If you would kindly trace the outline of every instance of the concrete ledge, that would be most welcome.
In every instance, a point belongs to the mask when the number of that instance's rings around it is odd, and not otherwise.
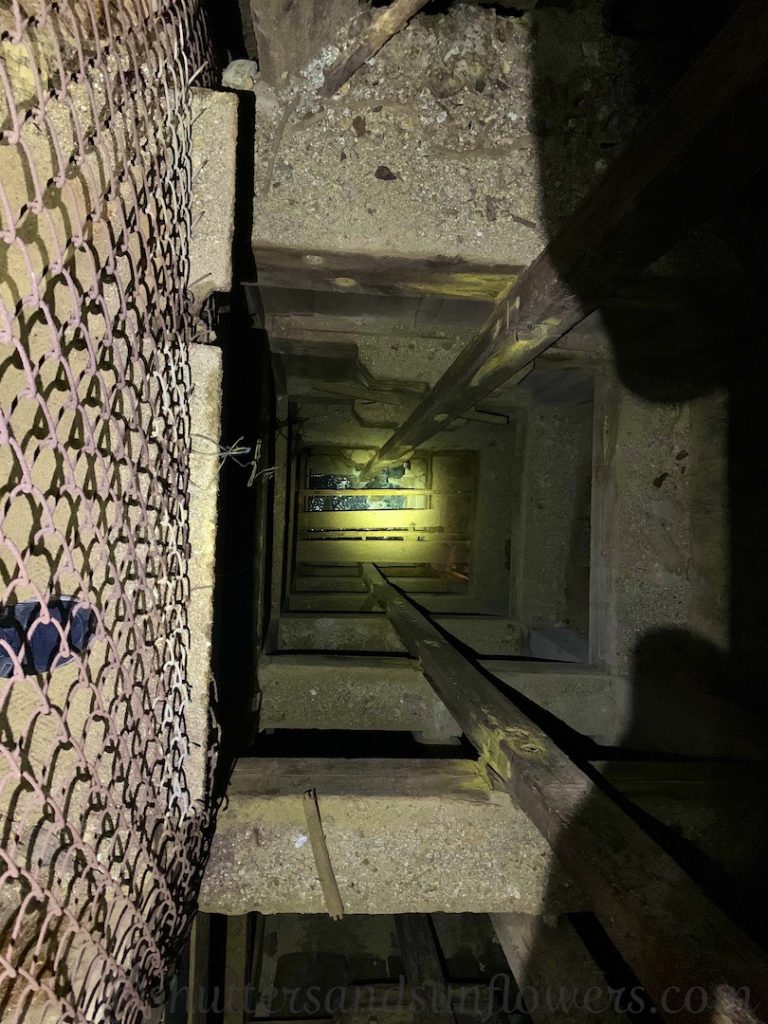
[[[508,794],[493,791],[483,768],[476,761],[379,759],[359,760],[242,759],[235,766],[225,806],[221,810],[200,897],[200,908],[206,912],[236,915],[252,911],[266,913],[323,913],[325,908],[306,827],[301,793],[316,787],[326,840],[346,914],[500,912],[551,913],[586,909],[585,900],[565,877],[546,842]]]
[[[192,453],[190,457],[190,541],[191,553],[189,566],[191,590],[189,610],[190,645],[188,676],[191,694],[186,709],[186,722],[190,751],[185,768],[191,799],[202,799],[206,790],[205,768],[209,740],[213,607],[218,491],[218,447],[221,425],[221,351],[210,345],[192,344],[190,348],[192,391],[190,402],[192,441]]]
[[[283,654],[259,659],[259,686],[262,697],[260,729],[301,729],[415,731],[431,735],[459,736],[461,730],[423,675],[416,661],[406,658],[306,655]]]
[[[234,93],[192,88],[192,229],[190,241],[190,271],[189,286],[198,301],[202,302],[214,292],[228,292],[232,286],[232,245],[234,230],[237,128],[237,97]]]
[[[354,651],[376,653],[404,653],[405,649],[387,618],[382,612],[319,615],[298,612],[283,614],[280,619],[278,645],[280,650],[319,651]],[[520,625],[514,620],[498,616],[440,614],[434,616],[435,622],[452,636],[467,645],[479,656],[520,654],[522,638]]]

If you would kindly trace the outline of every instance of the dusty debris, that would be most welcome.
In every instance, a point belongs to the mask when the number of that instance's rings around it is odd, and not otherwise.
[[[318,99],[324,68],[349,46],[344,34],[260,104],[257,86],[257,190],[263,198],[256,208],[254,239],[265,244],[289,245],[307,249],[381,250],[427,256],[460,254],[465,258],[527,264],[540,252],[548,237],[596,181],[602,161],[609,162],[631,136],[640,113],[653,102],[652,89],[646,89],[640,106],[629,84],[637,81],[632,43],[604,32],[601,0],[584,0],[572,10],[546,7],[519,17],[506,17],[473,4],[454,4],[447,14],[418,14],[330,99]],[[387,204],[377,203],[381,187],[372,171],[383,166],[399,174],[399,188],[387,190]],[[270,175],[270,158],[284,113],[291,102],[297,104],[285,123],[278,161]]]
[[[319,91],[321,95],[328,97],[337,92],[358,69],[377,52],[393,35],[401,30],[407,23],[425,4],[427,0],[392,0],[391,4],[384,10],[377,13],[358,40],[329,67],[323,69],[324,83]]]

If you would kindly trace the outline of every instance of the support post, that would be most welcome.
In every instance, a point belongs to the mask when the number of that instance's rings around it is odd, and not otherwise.
[[[421,914],[395,914],[395,922],[406,978],[410,987],[419,993],[423,1007],[414,1013],[414,1024],[455,1024],[456,1020],[451,1004],[437,944],[429,915]]]
[[[768,121],[763,114],[768,104],[768,8],[762,0],[746,0],[662,105],[645,134],[618,159],[553,240],[497,306],[490,319],[365,468],[363,479],[410,457],[416,448],[532,361],[690,230],[725,203],[768,163]]]
[[[713,905],[680,867],[616,804],[609,791],[601,788],[540,729],[491,683],[406,596],[394,588],[374,565],[366,564],[361,569],[367,586],[381,604],[409,653],[419,658],[425,675],[487,764],[497,773],[510,793],[553,848],[559,860],[584,889],[606,931],[655,1000],[663,1017],[680,1023],[701,1019],[699,1014],[666,1002],[672,987],[706,997],[713,1018],[725,1024],[768,1020],[768,959],[726,915]]]
[[[586,1019],[595,1024],[627,1024],[627,1017],[621,1013],[618,994],[612,998],[607,982],[567,916],[540,916],[520,914],[492,914],[491,919],[506,959],[524,1000],[528,997],[527,1009],[534,1024],[581,1024]]]

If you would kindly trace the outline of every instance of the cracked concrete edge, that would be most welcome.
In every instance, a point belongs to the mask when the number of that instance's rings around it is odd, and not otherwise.
[[[189,286],[199,304],[216,292],[229,292],[232,286],[232,248],[234,231],[238,98],[234,93],[198,88],[192,88],[192,228],[190,240],[190,265]]]
[[[213,345],[194,344],[190,346],[192,390],[190,402],[192,440],[190,460],[191,481],[189,515],[191,553],[189,567],[191,590],[189,612],[190,644],[188,671],[190,698],[187,708],[187,729],[190,747],[186,771],[191,800],[202,799],[206,791],[206,765],[210,723],[210,693],[212,685],[212,641],[218,496],[218,445],[220,440],[222,363],[221,351]]]

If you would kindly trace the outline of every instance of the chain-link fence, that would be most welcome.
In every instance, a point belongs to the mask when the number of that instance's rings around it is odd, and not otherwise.
[[[158,991],[189,921],[210,828],[211,808],[204,787],[189,786],[188,683],[189,347],[200,325],[188,288],[191,172],[190,84],[202,84],[208,73],[207,46],[196,0],[0,0],[0,697],[0,1018],[4,1021],[139,1022]]]

